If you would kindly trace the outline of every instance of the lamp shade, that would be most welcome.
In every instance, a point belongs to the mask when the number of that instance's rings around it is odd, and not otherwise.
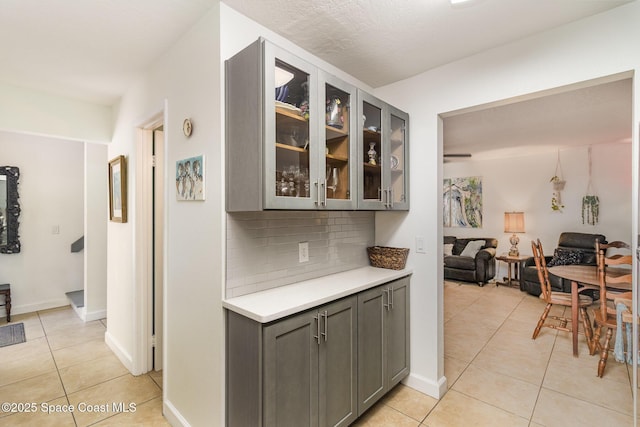
[[[504,217],[504,233],[525,233],[524,216],[524,212],[505,212]]]

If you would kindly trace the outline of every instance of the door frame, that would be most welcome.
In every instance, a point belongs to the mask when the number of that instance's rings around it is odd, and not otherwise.
[[[152,166],[152,146],[154,130],[167,123],[167,101],[165,100],[161,109],[144,120],[140,124],[136,129],[135,198],[135,211],[134,226],[135,258],[134,265],[136,289],[134,295],[134,335],[133,374],[138,375],[151,371],[153,367],[152,335],[153,329],[153,249],[152,245],[153,225],[148,219],[152,216],[153,190],[153,182],[149,171]],[[162,245],[163,274],[162,293],[162,312],[166,312],[166,287],[164,281],[166,274],[166,238]],[[163,181],[165,201],[162,208],[164,218],[167,218],[166,191],[166,160],[155,166],[163,169],[165,178]],[[164,131],[164,139],[162,143],[162,149],[166,154],[167,148],[167,133]],[[160,342],[165,342],[164,316]],[[161,231],[166,237],[166,220]],[[162,346],[162,360],[166,360],[164,346]]]

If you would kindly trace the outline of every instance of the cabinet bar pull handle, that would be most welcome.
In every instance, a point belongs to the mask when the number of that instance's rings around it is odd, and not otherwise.
[[[393,188],[391,187],[389,187],[389,208],[393,209]]]
[[[316,192],[316,196],[317,196],[315,201],[315,205],[319,205],[320,203],[320,196],[319,181],[315,181],[315,185],[317,193]]]
[[[320,323],[319,314],[318,316],[314,316],[314,321],[315,319],[316,323],[317,334],[312,337],[315,339],[316,339],[318,346],[320,343]]]
[[[382,189],[380,188],[378,188],[378,200],[382,202],[384,202],[382,193]]]
[[[393,292],[393,288],[389,288],[388,290],[389,300],[389,309],[391,310],[393,309],[394,297]]]
[[[326,343],[328,336],[328,312],[326,309],[323,314],[321,314],[319,315],[324,317],[324,331],[322,334],[323,337],[324,335],[324,340]]]
[[[326,178],[323,183],[322,181],[321,184],[320,184],[323,189],[322,193],[323,193],[324,196],[322,200],[321,201],[321,206],[326,206],[327,197],[327,193]]]
[[[387,312],[389,309],[389,303],[388,305],[389,298],[388,289],[384,289],[383,292],[382,299],[383,303],[383,307],[387,309]],[[387,303],[385,303],[385,293],[387,296]]]

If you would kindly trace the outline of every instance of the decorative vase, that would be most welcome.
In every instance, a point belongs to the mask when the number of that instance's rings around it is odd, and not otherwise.
[[[326,125],[340,129],[344,128],[343,127],[343,122],[341,102],[338,97],[332,97],[327,100],[326,117]]]
[[[369,143],[370,147],[370,148],[368,152],[369,161],[368,163],[372,165],[376,165],[377,163],[376,161],[377,153],[375,149],[376,142],[371,142]]]

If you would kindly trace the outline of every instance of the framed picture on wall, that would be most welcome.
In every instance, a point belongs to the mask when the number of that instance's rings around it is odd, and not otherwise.
[[[205,200],[204,186],[205,170],[204,155],[199,155],[181,160],[176,162],[176,199],[179,201],[200,201]]]
[[[126,161],[125,156],[121,155],[109,161],[109,208],[110,210],[109,219],[114,222],[127,223],[127,184]]]

